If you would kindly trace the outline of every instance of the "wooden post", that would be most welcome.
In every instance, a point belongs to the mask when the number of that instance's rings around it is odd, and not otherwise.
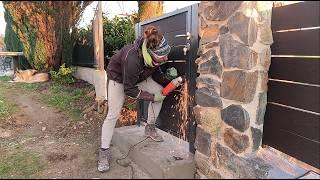
[[[95,14],[93,22],[93,28],[94,52],[94,56],[97,70],[104,70],[104,53],[103,34],[103,27],[102,8],[102,2],[100,1],[99,0],[98,4]]]
[[[94,51],[94,55],[96,67],[95,80],[96,102],[96,106],[99,113],[103,112],[105,101],[107,95],[106,78],[106,74],[104,68],[104,54],[103,33],[103,26],[102,7],[102,3],[103,2],[99,1],[96,9],[93,21],[93,33]]]
[[[94,18],[92,23],[93,37],[94,54],[94,60],[96,69],[97,68],[99,67],[98,55],[99,47],[97,41],[98,43],[98,38],[97,33],[98,35],[97,31],[98,33],[97,28],[97,26],[96,11],[95,12]]]
[[[103,34],[103,26],[102,9],[102,3],[100,0],[98,3],[98,29],[99,35],[98,33],[99,47],[99,70],[104,70],[104,51]]]

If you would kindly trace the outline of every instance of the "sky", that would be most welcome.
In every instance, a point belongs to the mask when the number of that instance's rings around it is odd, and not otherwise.
[[[135,11],[138,11],[138,5],[137,1],[102,1],[102,10],[107,16],[111,18],[118,14],[122,14],[129,13],[129,14]],[[201,2],[199,1],[164,1],[164,13],[168,13],[181,8],[192,5],[193,4]],[[79,25],[81,27],[88,25],[91,21],[93,17],[94,11],[95,6],[96,8],[97,2],[98,1],[94,1],[91,5],[87,7],[83,14],[83,15],[80,20]],[[2,1],[0,4],[0,34],[3,35],[5,34],[5,28],[4,11]]]
[[[5,32],[5,23],[6,25],[4,18],[4,11],[2,1],[0,4],[0,35],[4,36]]]

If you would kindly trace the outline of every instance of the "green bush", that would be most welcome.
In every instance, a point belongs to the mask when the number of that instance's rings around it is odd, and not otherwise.
[[[59,69],[58,72],[54,71],[50,71],[51,76],[52,80],[60,84],[70,84],[76,81],[74,79],[73,77],[74,73],[75,73],[76,69],[75,67],[65,67],[65,64],[62,64]]]
[[[9,15],[7,11],[5,11],[4,14],[5,19],[7,24],[6,23],[5,36],[4,41],[6,50],[9,51],[19,52],[23,52],[23,48],[21,42],[18,37],[17,34],[13,31],[12,20],[11,16]],[[30,69],[32,68],[27,59],[25,56],[21,56],[18,62],[21,69]]]
[[[107,17],[103,17],[103,31],[104,45],[105,67],[106,67],[111,57],[115,54],[117,50],[119,50],[124,46],[133,42],[135,38],[134,19],[133,19],[129,17],[117,17],[117,16],[112,19],[108,19]],[[92,29],[91,24],[90,26],[83,28],[78,29],[76,37],[77,37],[77,44],[82,45],[80,46],[92,47],[93,40]]]
[[[103,28],[104,48],[104,53],[105,57],[109,60],[115,53],[115,51],[119,50],[124,46],[127,44],[133,43],[133,42],[135,38],[135,34],[134,25],[131,19],[127,17],[117,17],[117,16],[111,20],[105,17],[103,19]]]

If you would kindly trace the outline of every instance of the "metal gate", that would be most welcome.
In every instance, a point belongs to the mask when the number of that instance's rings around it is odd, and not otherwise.
[[[274,7],[272,14],[272,25],[274,44],[271,46],[272,52],[271,64],[269,72],[268,93],[268,101],[265,119],[263,138],[263,143],[279,150],[317,168],[320,168],[320,22],[319,15],[320,1],[313,2],[303,2],[280,7]]]
[[[163,103],[162,108],[157,123],[159,128],[172,134],[189,142],[190,146],[190,151],[194,153],[194,149],[193,145],[195,137],[195,122],[194,117],[192,114],[192,109],[194,105],[193,96],[194,98],[195,88],[196,70],[195,61],[197,57],[198,41],[198,4],[194,4],[194,5],[166,14],[154,19],[136,24],[136,36],[142,35],[144,30],[148,25],[152,25],[158,27],[165,37],[172,48],[168,57],[169,61],[160,67],[164,73],[167,68],[174,67],[178,70],[178,75],[186,75],[188,88],[188,93],[191,98],[189,102],[187,102],[186,114],[187,120],[187,128],[180,130],[182,117],[176,105],[180,101],[179,96],[181,88],[167,96]],[[142,102],[138,111],[138,118],[141,121],[146,121],[147,117],[148,102]],[[184,54],[183,48],[189,49]]]
[[[93,45],[81,44],[77,42],[74,47],[73,49],[72,56],[72,65],[79,66],[94,67],[95,63],[96,65],[94,58],[94,49]]]

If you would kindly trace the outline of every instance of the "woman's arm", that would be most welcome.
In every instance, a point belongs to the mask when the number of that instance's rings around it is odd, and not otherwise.
[[[157,67],[157,68],[153,74],[152,75],[152,79],[164,87],[169,83],[170,83],[171,80],[166,77],[168,76],[164,75],[166,74],[162,72],[160,67]]]
[[[154,94],[149,93],[145,91],[140,90],[137,85],[138,84],[139,76],[140,72],[143,70],[140,65],[139,63],[140,63],[134,55],[128,55],[135,49],[131,48],[127,53],[125,57],[124,61],[122,65],[122,73],[123,79],[124,91],[126,95],[133,98],[142,99],[148,101],[153,101],[154,99]]]

